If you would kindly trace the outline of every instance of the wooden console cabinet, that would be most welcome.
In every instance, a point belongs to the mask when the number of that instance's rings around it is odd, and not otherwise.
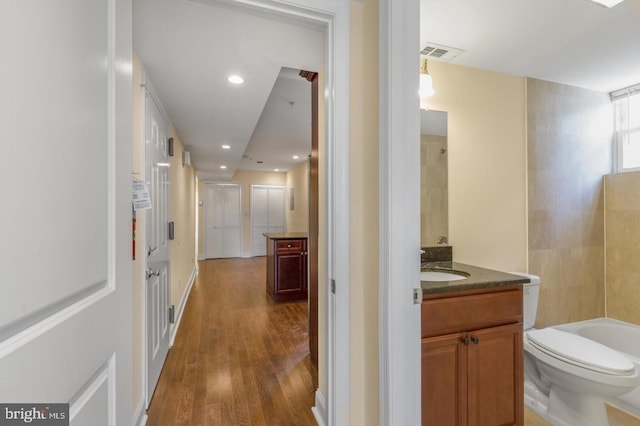
[[[307,299],[307,261],[308,255],[306,233],[284,233],[282,234],[264,234],[267,238],[267,291],[275,302],[303,299]]]
[[[493,426],[504,425],[524,425],[523,400],[522,286],[511,286],[428,295],[423,299],[422,310],[422,425],[442,426],[447,425]]]

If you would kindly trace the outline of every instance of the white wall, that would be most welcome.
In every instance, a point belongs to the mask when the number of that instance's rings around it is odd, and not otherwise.
[[[448,112],[449,143],[449,242],[453,247],[454,260],[480,266],[509,271],[526,271],[527,266],[526,165],[526,82],[524,78],[438,62],[429,62],[429,71],[432,76],[436,94],[427,101],[428,108]]]

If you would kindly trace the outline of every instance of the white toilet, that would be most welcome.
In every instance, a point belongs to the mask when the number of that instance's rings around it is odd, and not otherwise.
[[[605,397],[625,394],[640,385],[640,374],[629,359],[613,349],[586,338],[551,327],[539,330],[533,329],[536,317],[540,280],[539,276],[518,273],[531,279],[531,284],[524,284],[524,333],[525,405],[530,409],[554,425],[571,426],[609,426],[605,405]]]

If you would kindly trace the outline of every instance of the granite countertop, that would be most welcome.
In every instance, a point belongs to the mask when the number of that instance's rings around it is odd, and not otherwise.
[[[529,278],[522,276],[460,263],[448,261],[442,262],[433,262],[422,264],[422,271],[429,270],[445,270],[461,271],[470,275],[467,278],[453,281],[421,281],[421,287],[424,295],[485,288],[508,285],[530,283]]]
[[[304,239],[308,238],[308,234],[305,232],[287,232],[283,233],[263,233],[264,236],[270,239],[278,240],[285,239],[299,239],[304,238]]]

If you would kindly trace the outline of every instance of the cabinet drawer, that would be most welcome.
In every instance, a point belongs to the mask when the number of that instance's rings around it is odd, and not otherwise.
[[[423,301],[421,307],[422,311],[421,320],[422,337],[429,337],[459,332],[468,331],[505,324],[522,322],[522,287],[505,291],[447,297]]]
[[[303,240],[278,240],[274,243],[276,244],[275,248],[276,252],[280,253],[295,252],[303,252]]]

